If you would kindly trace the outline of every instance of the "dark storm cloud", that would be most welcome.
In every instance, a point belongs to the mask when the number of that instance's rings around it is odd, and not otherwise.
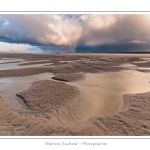
[[[1,41],[6,41],[10,42],[23,43],[36,44],[47,45],[46,47],[40,46],[43,50],[52,49],[56,50],[54,46],[59,46],[60,51],[64,51],[65,47],[68,51],[72,51],[75,49],[79,49],[83,47],[87,49],[90,47],[95,47],[101,49],[120,49],[124,50],[126,49],[130,50],[134,50],[138,48],[144,49],[149,49],[150,37],[150,15],[146,14],[137,15],[133,15],[128,14],[128,15],[123,14],[119,15],[109,14],[103,15],[105,14],[81,15],[72,15],[74,14],[66,15],[45,15],[47,14],[39,15],[38,14],[32,15],[25,15],[0,15],[0,35]]]

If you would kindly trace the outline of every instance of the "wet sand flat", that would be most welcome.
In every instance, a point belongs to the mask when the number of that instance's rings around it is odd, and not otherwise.
[[[149,111],[150,103],[149,101],[150,97],[149,90],[150,92],[150,76],[149,69],[150,55],[138,54],[55,54],[51,55],[17,54],[0,54],[0,58],[1,65],[5,64],[5,69],[0,71],[0,93],[1,97],[0,101],[1,105],[0,110],[0,135],[150,135],[150,115]],[[10,64],[15,64],[15,68],[11,68]]]

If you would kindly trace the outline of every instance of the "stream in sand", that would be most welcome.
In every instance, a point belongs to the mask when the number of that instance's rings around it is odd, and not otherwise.
[[[65,110],[65,114],[66,118],[62,114],[62,118],[60,115],[60,119],[69,119],[71,121],[85,121],[95,116],[103,116],[113,114],[119,111],[123,106],[123,101],[122,96],[125,94],[129,94],[142,93],[150,91],[150,83],[149,85],[150,77],[150,73],[146,73],[133,70],[125,70],[118,72],[109,72],[96,74],[90,73],[85,74],[85,79],[76,82],[68,83],[67,84],[75,86],[79,88],[81,95],[78,99],[78,104],[70,106],[70,110]],[[44,73],[44,74],[22,77],[18,77],[0,78],[0,94],[4,100],[10,108],[21,113],[26,112],[27,109],[22,99],[16,96],[16,93],[19,93],[31,87],[33,83],[42,80],[53,80],[50,78],[54,75],[49,73]]]

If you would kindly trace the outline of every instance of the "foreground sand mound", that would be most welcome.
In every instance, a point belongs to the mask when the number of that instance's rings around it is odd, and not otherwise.
[[[53,108],[58,108],[61,106],[65,106],[66,104],[67,103],[74,99],[78,94],[79,96],[79,91],[74,87],[62,82],[53,81],[47,80],[43,80],[45,81],[42,81],[35,83],[32,87],[25,91],[17,94],[17,96],[20,96],[25,102],[29,108],[41,111],[49,112]]]
[[[102,117],[98,117],[94,118],[87,124],[82,124],[78,125],[74,124],[73,126],[68,127],[64,125],[62,126],[58,126],[54,121],[53,123],[48,120],[43,121],[35,120],[35,121],[28,118],[20,115],[14,112],[7,107],[0,97],[0,135],[82,135],[80,136],[89,135],[120,135],[118,136],[125,135],[136,135],[140,136],[145,135],[150,135],[150,101],[149,96],[150,98],[150,92],[145,93],[129,95],[124,95],[124,97],[125,107],[123,111],[116,114],[112,116]],[[18,133],[15,132],[13,133],[7,132],[12,129],[6,130],[6,128],[4,133],[4,129],[2,127],[8,126],[8,127],[12,125],[13,126],[26,126],[23,133],[22,131],[21,133],[22,129],[17,129]]]
[[[61,81],[70,82],[76,81],[79,80],[84,79],[84,75],[80,73],[81,74],[77,73],[73,73],[75,74],[60,74],[56,75],[53,77],[51,78],[53,79]]]
[[[66,128],[65,127],[63,128],[59,126],[54,122],[46,122],[46,120],[39,120],[38,118],[34,118],[34,120],[21,115],[20,115],[9,108],[4,102],[0,96],[0,136],[13,136],[13,135],[17,136],[19,135],[24,136],[35,135],[39,136],[44,135],[69,135],[71,134],[69,130]]]

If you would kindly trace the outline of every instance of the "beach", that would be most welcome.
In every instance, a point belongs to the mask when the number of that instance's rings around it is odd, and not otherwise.
[[[0,56],[0,135],[5,136],[54,136],[121,136],[143,136],[150,135],[150,54],[140,54],[98,53],[85,53],[45,54],[17,54],[1,53]]]

